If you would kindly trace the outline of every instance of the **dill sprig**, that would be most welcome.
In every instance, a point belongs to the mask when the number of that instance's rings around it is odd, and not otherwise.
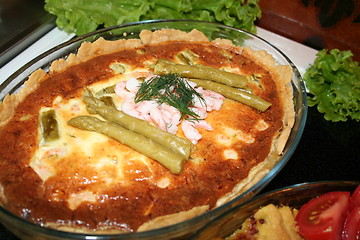
[[[202,103],[206,106],[206,102],[200,93],[196,92],[185,79],[180,77],[176,74],[167,74],[163,75],[159,75],[141,83],[140,87],[135,97],[135,103],[147,100],[152,100],[156,101],[159,105],[165,103],[169,105],[174,107],[180,111],[182,120],[185,117],[191,117],[195,119],[199,119],[199,115],[190,109],[194,104],[194,97],[198,97]]]

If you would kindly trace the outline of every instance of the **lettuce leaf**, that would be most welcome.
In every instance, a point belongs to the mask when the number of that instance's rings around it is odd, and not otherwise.
[[[45,10],[57,17],[56,23],[59,28],[69,33],[74,33],[79,36],[90,32],[102,27],[107,27],[129,22],[153,19],[190,19],[217,22],[248,31],[256,34],[256,28],[254,22],[261,17],[261,11],[258,5],[258,0],[181,0],[177,1],[155,0],[58,0],[45,0]]]
[[[108,27],[126,22],[130,22],[139,21],[141,16],[150,10],[153,4],[151,1],[133,0],[123,0],[119,1],[113,0],[45,0],[45,10],[52,14],[57,16],[56,23],[59,28],[69,33],[74,33],[77,35],[82,35],[95,30],[100,26]]]
[[[317,108],[320,113],[324,113],[324,119],[335,122],[351,120],[360,121],[360,64],[352,59],[353,55],[351,51],[341,51],[337,49],[328,50],[324,49],[319,51],[313,65],[311,65],[306,71],[303,78],[309,91],[308,102],[310,107],[317,105]]]

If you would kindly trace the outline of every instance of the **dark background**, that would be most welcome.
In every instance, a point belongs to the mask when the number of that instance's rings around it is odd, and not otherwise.
[[[0,68],[27,47],[50,30],[55,26],[55,17],[45,12],[44,7],[44,0],[0,0]]]
[[[325,120],[322,114],[317,111],[316,107],[310,107],[308,113],[308,117],[302,138],[297,148],[287,164],[262,192],[265,192],[298,183],[328,180],[360,180],[360,148],[359,139],[360,133],[359,122],[351,121],[334,123]],[[262,18],[256,25],[319,50],[323,48],[338,48],[342,50],[351,50],[355,54],[354,58],[359,62],[360,34],[359,18],[360,10],[360,1],[344,0],[261,0]],[[0,67],[31,43],[51,29],[54,25],[54,17],[47,15],[43,9],[43,1],[37,0],[0,0]],[[0,224],[0,240],[14,240],[17,239]]]
[[[360,60],[360,0],[260,0],[259,5],[262,11],[262,15],[257,25],[273,32],[309,46],[315,49],[319,50],[324,48],[329,49],[337,48],[341,50],[351,50],[354,55],[354,59],[359,62]]]

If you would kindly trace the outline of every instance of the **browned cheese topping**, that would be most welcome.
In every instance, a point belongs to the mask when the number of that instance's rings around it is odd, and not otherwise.
[[[0,129],[0,199],[3,206],[12,212],[32,222],[46,225],[50,223],[60,226],[82,227],[92,229],[112,228],[125,231],[136,231],[141,225],[158,217],[190,210],[198,206],[215,207],[219,198],[233,191],[234,187],[248,176],[250,170],[267,159],[273,148],[273,138],[278,136],[283,128],[284,108],[274,76],[268,69],[252,60],[249,54],[234,47],[223,48],[221,44],[194,43],[177,41],[153,45],[144,45],[134,49],[126,49],[111,53],[97,56],[87,61],[72,65],[61,71],[48,74],[41,80],[37,89],[28,94],[16,107],[13,116],[9,122]],[[97,133],[88,133],[59,122],[60,134],[64,139],[60,148],[45,148],[40,152],[39,120],[42,109],[50,108],[62,113],[65,121],[77,115],[73,112],[65,113],[61,104],[80,104],[80,112],[87,112],[81,106],[81,99],[85,86],[96,88],[96,84],[106,86],[107,82],[123,73],[116,73],[109,67],[113,62],[123,63],[131,67],[126,71],[152,71],[151,65],[159,59],[166,59],[176,62],[176,54],[189,50],[198,56],[197,63],[246,75],[259,77],[260,85],[253,84],[249,86],[253,93],[271,103],[271,107],[264,112],[226,98],[220,110],[210,112],[206,120],[212,126],[213,130],[198,129],[202,137],[193,149],[190,159],[186,161],[181,174],[173,174],[160,164],[145,157],[120,142]],[[89,134],[92,138],[91,143],[80,143],[82,134]],[[92,147],[71,151],[72,143]],[[184,137],[180,129],[177,134]]]

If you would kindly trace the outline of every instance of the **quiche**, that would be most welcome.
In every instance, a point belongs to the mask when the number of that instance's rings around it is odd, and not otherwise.
[[[269,172],[280,157],[293,125],[295,116],[291,83],[292,73],[290,67],[276,64],[272,56],[263,50],[255,51],[248,47],[235,46],[231,41],[223,39],[210,40],[201,32],[195,29],[189,32],[172,29],[164,29],[155,31],[143,30],[138,39],[122,39],[111,41],[100,38],[96,41],[83,43],[76,53],[53,62],[47,71],[40,69],[32,73],[17,94],[7,95],[0,105],[0,198],[2,206],[20,217],[37,224],[66,231],[108,233],[135,232],[158,228],[186,220],[222,205],[248,189]]]

